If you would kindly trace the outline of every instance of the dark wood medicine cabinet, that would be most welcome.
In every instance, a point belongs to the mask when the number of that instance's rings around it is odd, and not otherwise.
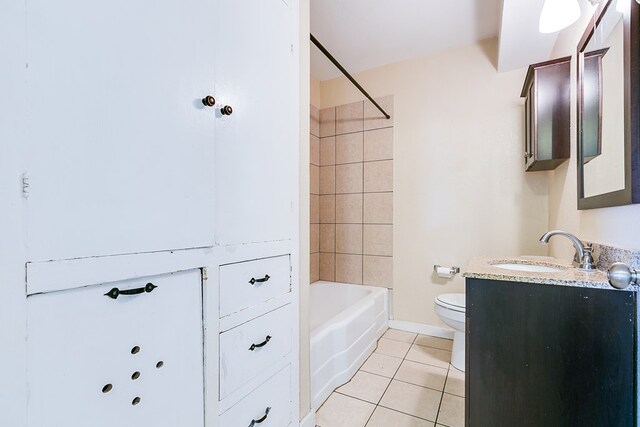
[[[554,169],[570,157],[570,78],[571,56],[530,65],[525,80],[521,95],[525,100],[525,151],[524,155],[526,171],[541,171]]]

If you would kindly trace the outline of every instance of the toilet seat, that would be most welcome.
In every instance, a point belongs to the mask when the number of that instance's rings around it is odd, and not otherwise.
[[[440,306],[447,309],[462,313],[464,313],[466,308],[466,299],[464,293],[452,293],[448,294],[443,294],[436,296],[435,303]]]

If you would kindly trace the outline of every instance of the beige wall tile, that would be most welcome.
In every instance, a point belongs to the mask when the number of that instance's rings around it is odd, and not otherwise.
[[[313,283],[319,280],[320,280],[319,267],[320,263],[319,265],[320,254],[318,253],[314,253],[310,255],[310,283]]]
[[[364,103],[364,129],[368,130],[394,126],[394,108],[393,95],[391,95],[373,99],[392,117],[390,119],[386,119],[384,115],[367,99]]]
[[[317,166],[312,164],[311,166],[310,164],[310,193],[313,194],[320,194],[320,176],[319,178],[320,171],[320,167]]]
[[[393,191],[393,160],[382,161],[368,162],[364,163],[364,192],[378,192]]]
[[[366,255],[370,255],[393,256],[393,225],[373,225],[367,224],[364,225],[363,238],[363,253]]]
[[[363,130],[364,125],[363,121],[364,117],[364,102],[361,101],[353,103],[347,104],[336,107],[336,134],[342,134],[352,132],[358,132]]]
[[[324,224],[329,223],[335,223],[335,195],[320,195],[319,198],[319,222]]]
[[[320,138],[320,146],[319,150],[320,162],[320,166],[326,166],[335,164],[335,137],[331,136],[333,137]]]
[[[310,195],[310,222],[313,223],[319,223],[320,221],[319,210],[319,196],[317,195],[312,195],[314,194]]]
[[[382,129],[374,130],[364,132],[364,161],[384,160],[393,159],[393,128],[386,128]]]
[[[335,281],[335,253],[322,253],[321,251],[319,259],[320,280]]]
[[[320,166],[320,138],[314,135],[310,135],[310,163],[317,166]]]
[[[335,273],[336,281],[343,283],[362,284],[362,255],[336,254],[335,257],[336,269]]]
[[[371,285],[390,288],[393,288],[393,257],[373,256],[365,255],[363,259],[363,283],[367,285]]]
[[[375,224],[393,224],[393,195],[392,191],[387,193],[364,193],[364,223]]]
[[[331,194],[335,194],[335,183],[336,175],[335,166],[321,166],[319,173],[319,194],[324,195]]]
[[[335,252],[336,236],[336,228],[335,224],[321,224],[319,227],[319,250],[322,252],[332,253]]]
[[[362,224],[336,224],[336,245],[335,250],[337,253],[354,254],[362,254],[363,227]]]
[[[320,109],[320,137],[335,136],[335,107]]]
[[[363,194],[342,194],[336,196],[336,223],[362,223],[363,213]]]
[[[352,133],[336,136],[336,164],[352,163],[357,162],[362,162],[364,158],[364,132],[358,132],[356,133]]]
[[[310,107],[310,133],[315,136],[318,137],[320,136],[320,113],[318,108],[312,105]]]
[[[363,190],[363,163],[354,163],[356,164],[336,165],[336,192],[341,194],[346,193],[361,193]]]
[[[318,224],[311,224],[310,227],[310,253],[315,253],[320,251],[320,225]]]

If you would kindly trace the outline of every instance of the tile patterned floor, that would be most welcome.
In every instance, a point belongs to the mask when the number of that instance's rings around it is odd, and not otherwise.
[[[350,381],[333,392],[316,413],[316,427],[432,427],[436,426],[457,427],[464,425],[464,373],[451,366],[449,362],[451,353],[452,340],[420,335],[399,330],[389,329],[378,342],[377,348]]]

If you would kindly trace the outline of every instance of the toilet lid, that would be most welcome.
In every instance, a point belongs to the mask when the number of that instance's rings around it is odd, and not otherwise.
[[[466,307],[466,298],[464,293],[453,293],[449,294],[442,294],[436,297],[435,303],[443,307],[458,311],[464,312]]]

